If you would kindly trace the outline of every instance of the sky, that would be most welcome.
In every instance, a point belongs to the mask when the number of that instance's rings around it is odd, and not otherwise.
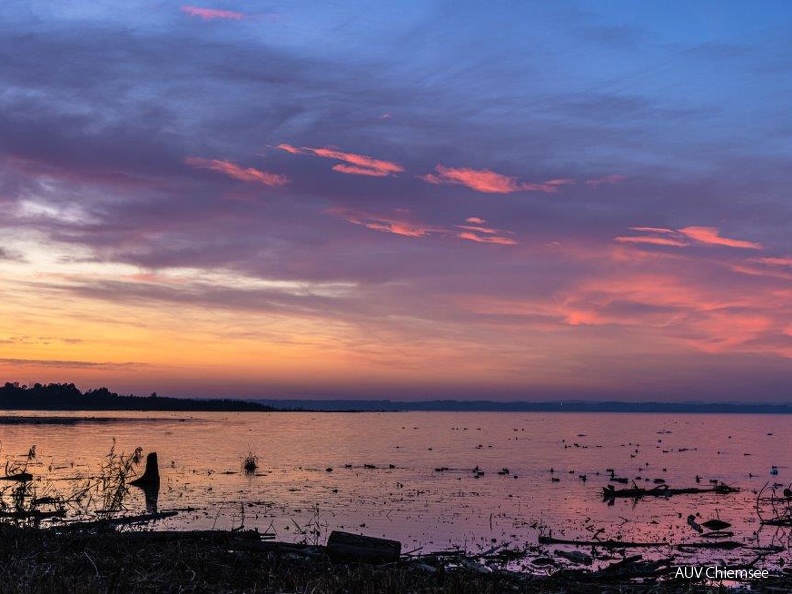
[[[73,382],[84,389],[103,386],[122,393],[230,397],[542,400],[569,399],[751,401],[792,401],[792,2],[492,1],[238,0],[193,4],[148,0],[4,0],[0,5],[0,381]]]

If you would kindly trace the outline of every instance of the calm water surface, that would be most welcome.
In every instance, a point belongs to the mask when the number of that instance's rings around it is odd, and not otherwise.
[[[13,412],[7,416],[49,416],[104,419],[73,424],[0,424],[0,462],[23,457],[35,443],[38,457],[32,473],[67,494],[72,477],[95,475],[115,438],[117,451],[132,452],[136,446],[158,453],[163,482],[159,500],[159,510],[180,509],[179,515],[158,525],[163,528],[255,528],[272,531],[282,540],[300,540],[297,530],[318,519],[324,533],[337,528],[402,540],[405,549],[439,550],[458,545],[474,550],[506,541],[518,545],[536,542],[540,533],[575,539],[608,538],[639,541],[701,541],[686,521],[689,514],[701,514],[700,521],[717,517],[733,523],[734,539],[751,545],[786,544],[787,533],[760,527],[755,511],[756,492],[769,480],[786,486],[792,479],[788,450],[792,435],[790,417],[766,415],[717,415],[421,412],[411,413],[179,413]],[[660,478],[673,488],[706,486],[714,479],[742,489],[733,495],[698,494],[603,503],[601,492],[609,482],[609,469],[649,489]],[[258,455],[259,469],[255,476],[245,476],[240,465],[249,450]],[[131,512],[143,512],[143,496],[134,489],[127,504]],[[478,479],[472,470],[476,467],[485,472]],[[771,466],[778,466],[778,475],[770,475]]]

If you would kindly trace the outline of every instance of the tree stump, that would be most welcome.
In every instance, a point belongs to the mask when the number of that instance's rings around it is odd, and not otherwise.
[[[156,452],[152,452],[147,455],[145,471],[143,475],[137,479],[133,480],[128,484],[145,489],[159,488],[160,482],[160,477]]]

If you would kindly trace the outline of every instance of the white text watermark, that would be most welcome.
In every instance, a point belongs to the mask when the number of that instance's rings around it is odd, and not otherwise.
[[[685,579],[735,580],[746,580],[765,579],[769,577],[769,570],[765,569],[742,568],[736,569],[714,565],[700,566],[678,566],[674,574],[674,578]]]

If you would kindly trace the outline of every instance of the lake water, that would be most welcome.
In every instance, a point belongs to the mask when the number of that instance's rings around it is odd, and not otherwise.
[[[718,517],[731,523],[735,541],[763,547],[790,538],[784,530],[760,526],[756,511],[756,492],[769,481],[786,487],[791,479],[788,448],[792,435],[790,417],[766,415],[421,412],[417,413],[171,413],[21,412],[6,413],[7,417],[66,417],[83,420],[74,424],[0,423],[0,462],[21,460],[35,443],[37,456],[30,468],[41,491],[68,493],[76,477],[94,477],[115,439],[117,451],[130,453],[138,446],[158,453],[162,480],[159,510],[180,509],[178,516],[158,523],[158,528],[255,528],[276,533],[280,540],[304,540],[298,529],[319,525],[323,538],[334,528],[401,540],[404,549],[441,550],[457,545],[474,551],[507,541],[515,546],[536,543],[539,533],[568,539],[690,542],[703,540],[687,523],[688,514],[700,514],[699,521]],[[610,507],[602,500],[602,488],[611,484],[608,470],[650,489],[661,478],[672,488],[707,487],[712,479],[740,488],[740,493],[679,495],[670,498],[618,499]],[[259,467],[254,477],[242,473],[242,460],[250,450],[257,455]],[[133,488],[126,503],[130,514],[144,512],[143,495]]]

